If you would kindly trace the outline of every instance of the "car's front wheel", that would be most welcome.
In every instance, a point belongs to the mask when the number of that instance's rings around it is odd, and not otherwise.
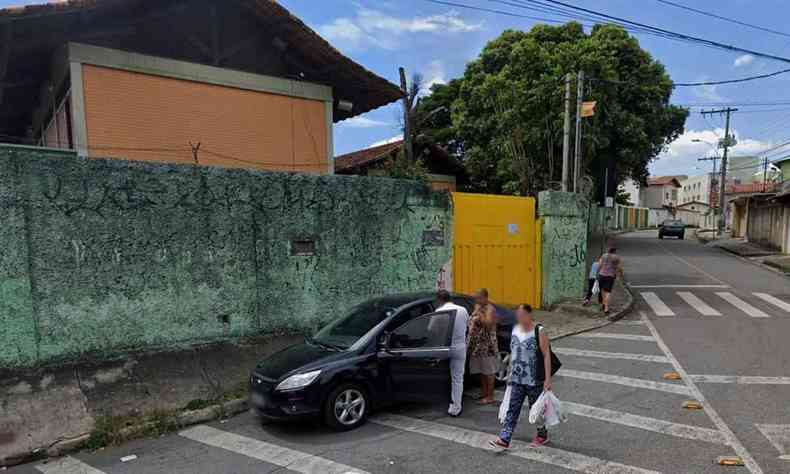
[[[336,430],[341,431],[352,430],[365,423],[370,407],[370,402],[366,390],[358,384],[350,383],[338,385],[328,396],[324,408],[324,419],[328,426]]]

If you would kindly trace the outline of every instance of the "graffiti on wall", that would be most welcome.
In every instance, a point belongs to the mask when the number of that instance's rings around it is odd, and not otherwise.
[[[85,352],[134,348],[284,330],[308,330],[359,301],[381,294],[434,289],[437,273],[450,256],[450,200],[417,184],[386,179],[268,173],[94,160],[82,160],[32,156],[23,157],[27,197],[16,203],[28,216],[15,231],[30,250],[28,265],[36,308],[38,346],[29,352],[43,359],[68,357]],[[306,242],[309,236],[310,252],[292,252],[294,241]],[[0,179],[8,163],[0,159]]]

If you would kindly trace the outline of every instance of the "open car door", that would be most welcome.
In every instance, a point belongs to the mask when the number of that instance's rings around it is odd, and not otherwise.
[[[405,323],[391,332],[379,354],[379,360],[386,375],[388,388],[394,399],[400,401],[436,402],[449,400],[450,390],[450,374],[449,370],[450,348],[456,311],[452,310],[422,315]]]

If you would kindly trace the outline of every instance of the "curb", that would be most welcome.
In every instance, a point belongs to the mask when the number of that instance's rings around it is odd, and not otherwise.
[[[779,269],[771,266],[759,261],[753,260],[750,258],[742,256],[730,250],[723,247],[713,247],[718,249],[724,253],[742,261],[746,262],[763,269],[784,277],[790,278],[790,273],[786,273]],[[757,256],[754,258],[762,258]]]
[[[47,447],[40,447],[27,452],[5,458],[4,462],[0,462],[0,469],[26,463],[40,461],[61,456],[81,450],[82,446],[90,439],[92,433],[86,433],[75,437],[58,441]],[[219,419],[232,417],[249,409],[248,398],[233,399],[220,404],[212,405],[202,409],[178,412],[173,418],[176,424],[181,428],[192,425],[208,422]],[[140,434],[153,425],[151,421],[125,427],[121,431],[122,436],[128,436],[129,440],[140,437]]]
[[[622,282],[622,286],[625,292],[627,301],[625,307],[610,315],[609,317],[594,325],[583,329],[579,329],[570,331],[553,336],[550,340],[558,340],[567,337],[584,333],[610,325],[624,318],[632,311],[635,301],[630,287],[624,282]]]

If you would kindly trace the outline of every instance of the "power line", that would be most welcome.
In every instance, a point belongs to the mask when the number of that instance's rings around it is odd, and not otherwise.
[[[691,87],[702,86],[719,85],[739,83],[768,78],[776,76],[790,72],[790,69],[783,69],[785,70],[776,71],[772,73],[751,76],[742,78],[726,80],[716,81],[693,82],[683,83],[674,83],[674,87]]]
[[[705,11],[700,10],[667,0],[655,0],[660,3],[700,14],[706,16],[752,28],[762,31],[786,37],[790,37],[790,34],[775,30],[744,22]]]
[[[715,41],[676,32],[615,16],[576,6],[555,0],[545,0],[545,3],[549,3],[553,5],[559,5],[568,8],[597,16],[608,20],[612,20],[639,28],[643,28],[647,30],[652,34],[709,46],[724,50],[746,53],[756,56],[788,63],[790,63],[790,58],[783,57],[726,44]],[[525,0],[534,4],[542,4],[537,0]]]

